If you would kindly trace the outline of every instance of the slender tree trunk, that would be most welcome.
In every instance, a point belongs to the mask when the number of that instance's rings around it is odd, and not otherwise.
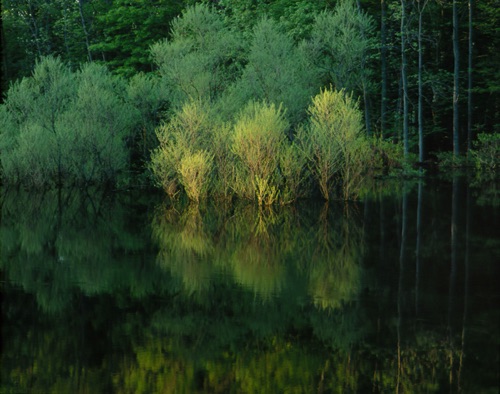
[[[83,0],[78,0],[79,12],[81,20],[82,28],[84,33],[87,52],[88,60],[90,62],[92,62],[92,55],[90,50],[89,35],[86,24],[83,12],[83,3],[82,5]]]
[[[425,154],[424,147],[423,122],[423,83],[422,79],[423,65],[422,32],[423,24],[423,13],[428,1],[429,0],[425,0],[422,2],[418,0],[418,9],[419,13],[418,18],[418,34],[417,38],[418,42],[418,130],[419,152],[419,162],[423,164]]]
[[[453,101],[453,153],[456,158],[460,153],[460,149],[459,142],[460,144],[459,131],[459,108],[458,104],[459,96],[459,50],[458,27],[459,22],[458,13],[458,6],[457,4],[458,0],[453,0],[453,42],[454,64],[454,78]]]
[[[403,93],[402,91],[403,99],[403,132],[404,154],[405,158],[409,157],[408,156],[409,150],[409,125],[408,102],[408,92],[407,69],[406,46],[406,0],[401,0],[401,8],[402,12],[401,19],[401,27],[400,31],[401,35],[401,73],[403,88]]]
[[[34,39],[37,51],[37,56],[40,57],[42,56],[42,51],[40,43],[41,40],[40,35],[38,24],[35,15],[35,11],[31,2],[30,0],[27,5],[28,5],[29,20],[27,20],[27,23],[30,28],[33,38]]]
[[[468,44],[468,91],[467,104],[468,102],[467,115],[468,120],[467,129],[467,148],[469,152],[472,149],[473,135],[472,125],[473,109],[472,93],[473,81],[473,77],[472,73],[473,69],[473,14],[474,0],[468,0],[468,7],[469,11],[468,15],[469,19],[468,24],[469,31]]]
[[[385,0],[381,0],[381,125],[380,123],[381,131],[381,137],[383,138],[386,131],[386,123],[387,101],[387,36],[387,27],[386,23],[387,15],[387,8]]]

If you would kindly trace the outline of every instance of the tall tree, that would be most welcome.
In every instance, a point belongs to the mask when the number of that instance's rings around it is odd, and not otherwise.
[[[459,30],[458,0],[453,0],[453,52],[454,56],[453,99],[453,154],[456,158],[460,153],[459,124],[459,75],[460,67],[459,38],[458,36]]]
[[[468,65],[468,81],[467,104],[467,148],[469,152],[472,148],[473,132],[472,128],[473,106],[472,98],[473,78],[473,14],[474,0],[468,0]]]
[[[381,119],[380,125],[381,131],[381,136],[383,137],[385,133],[386,129],[387,97],[387,7],[386,0],[381,0],[381,15],[380,19],[381,23],[381,50],[380,54],[381,64]]]
[[[90,51],[99,52],[100,56],[115,73],[126,76],[131,76],[138,71],[151,72],[152,66],[149,56],[149,47],[157,41],[169,36],[169,25],[172,20],[179,15],[186,4],[184,0],[137,0],[132,2],[128,0],[115,0],[111,2],[104,0],[94,0],[99,10],[96,20],[96,28],[99,39],[90,45]]]
[[[424,160],[424,145],[423,122],[423,83],[422,79],[423,63],[422,33],[423,25],[423,15],[425,8],[430,0],[417,0],[418,18],[418,32],[417,36],[418,46],[418,111],[418,135],[419,157],[419,161],[421,164]]]
[[[403,133],[404,155],[407,159],[409,152],[409,123],[408,87],[407,64],[406,48],[407,34],[407,5],[406,0],[401,0],[401,13],[400,32],[401,38],[401,69],[402,91],[403,113]]]

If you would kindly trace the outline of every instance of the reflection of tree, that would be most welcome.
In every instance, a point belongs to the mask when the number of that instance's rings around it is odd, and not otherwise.
[[[205,230],[202,216],[198,205],[192,203],[180,213],[174,208],[169,209],[162,207],[157,210],[152,222],[153,238],[159,246],[157,261],[160,266],[169,270],[173,275],[181,280],[184,288],[189,294],[205,292],[209,287],[214,268],[212,263],[214,251],[213,241]]]
[[[151,282],[135,282],[137,278],[134,274],[139,268],[140,257],[144,243],[140,241],[142,234],[136,230],[128,230],[128,212],[124,210],[122,204],[106,197],[104,193],[88,194],[73,190],[62,190],[49,191],[40,195],[20,191],[6,194],[2,208],[2,223],[0,227],[0,235],[2,239],[2,264],[10,280],[21,285],[27,291],[35,293],[41,307],[47,311],[59,311],[70,303],[76,287],[88,295],[108,292],[121,286],[132,286],[137,294],[147,292]]]
[[[127,212],[145,212],[144,206],[134,207],[98,195],[86,196],[64,191],[28,198],[22,194],[4,199],[0,226],[2,274],[8,279],[2,286],[2,342],[0,391],[13,392],[289,392],[395,392],[440,392],[457,387],[457,367],[463,392],[482,392],[498,379],[490,367],[499,359],[493,346],[497,335],[486,322],[492,318],[492,300],[475,297],[480,270],[497,273],[496,265],[476,261],[494,261],[496,250],[483,247],[482,238],[472,237],[468,246],[471,261],[462,269],[458,242],[452,330],[447,331],[446,311],[449,305],[449,290],[446,286],[450,268],[450,226],[450,195],[440,200],[425,187],[421,201],[423,212],[419,232],[411,209],[416,197],[385,197],[384,204],[370,204],[371,219],[362,218],[351,204],[348,215],[335,204],[322,211],[313,206],[271,211],[246,206],[206,207],[155,211],[152,226],[154,245],[144,231],[145,215],[135,218]],[[420,235],[421,264],[414,269],[413,238]],[[418,287],[418,317],[413,300],[417,267],[421,277]],[[468,232],[474,233],[475,204],[467,215]],[[381,228],[384,234],[384,259],[377,260]],[[462,311],[462,288],[469,303]],[[449,383],[450,370],[454,377],[453,388]],[[371,268],[374,272],[369,281],[365,279]],[[436,232],[446,235],[435,241]],[[203,297],[191,297],[194,291]],[[398,240],[405,240],[406,250]],[[374,238],[373,251],[368,247]]]
[[[270,209],[260,209],[253,206],[246,206],[239,210],[234,216],[230,224],[231,229],[229,233],[233,236],[228,241],[231,245],[230,265],[236,282],[249,289],[260,296],[265,300],[269,300],[273,296],[281,293],[284,282],[285,268],[283,264],[284,254],[281,248],[281,241],[278,236],[280,229],[276,230],[276,225],[279,215]]]
[[[364,248],[362,228],[356,223],[354,218],[349,215],[338,215],[334,217],[329,217],[328,205],[325,205],[321,213],[320,217],[317,235],[317,247],[312,254],[310,262],[310,286],[315,305],[323,309],[333,309],[342,307],[342,305],[355,299],[361,287],[361,278],[362,274],[361,265]]]

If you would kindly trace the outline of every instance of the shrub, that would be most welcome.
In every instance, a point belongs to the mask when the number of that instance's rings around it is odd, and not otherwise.
[[[208,110],[204,104],[199,101],[190,101],[177,111],[169,122],[161,126],[155,131],[160,145],[152,153],[149,167],[152,172],[158,186],[162,187],[169,196],[173,197],[178,191],[177,187],[179,183],[183,186],[188,196],[196,201],[205,194],[208,180],[208,172],[212,167],[212,155],[207,153],[204,148],[208,145],[208,138],[211,132],[211,123]]]
[[[203,100],[213,102],[239,75],[240,67],[239,63],[241,41],[236,33],[225,26],[224,19],[212,8],[205,4],[199,4],[186,8],[181,17],[175,19],[172,24],[172,39],[158,42],[151,47],[151,53],[154,61],[158,67],[162,81],[169,93],[169,98],[173,106],[177,108],[181,107],[186,100]]]
[[[280,178],[278,170],[281,155],[285,147],[286,141],[286,132],[289,126],[284,116],[284,112],[281,107],[277,107],[273,104],[268,104],[264,102],[250,102],[246,108],[242,111],[235,124],[231,147],[232,151],[237,158],[236,177],[234,187],[236,193],[245,198],[256,198],[259,205],[269,205],[277,202],[280,185]]]
[[[187,152],[180,162],[178,170],[181,182],[189,199],[197,203],[205,196],[208,188],[208,176],[212,170],[213,162],[213,156],[206,151],[197,151],[193,153]]]
[[[365,170],[364,159],[368,150],[368,146],[362,134],[363,124],[362,115],[355,100],[343,90],[339,91],[326,89],[313,98],[313,104],[309,107],[310,121],[309,127],[299,131],[297,135],[298,142],[307,158],[311,172],[318,183],[322,195],[327,201],[333,197],[334,187],[336,183],[343,186],[342,195],[345,200],[355,196]]]
[[[479,133],[474,144],[474,148],[471,152],[472,157],[478,170],[495,170],[500,163],[500,134],[498,133],[489,134],[485,133]]]
[[[2,133],[2,142],[0,146],[2,172],[7,182],[24,184],[39,187],[51,184],[71,183],[84,184],[88,183],[115,182],[119,173],[126,169],[128,162],[128,152],[126,143],[130,133],[135,113],[132,107],[125,103],[125,84],[107,71],[105,67],[94,64],[84,65],[79,72],[73,73],[58,58],[48,57],[40,60],[35,67],[32,76],[14,84],[9,90],[2,111],[5,116],[1,124],[7,128]]]

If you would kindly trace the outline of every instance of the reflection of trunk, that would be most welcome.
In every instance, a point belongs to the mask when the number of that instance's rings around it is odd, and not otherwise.
[[[461,392],[460,381],[463,364],[465,342],[466,326],[468,298],[469,265],[469,257],[470,249],[469,251],[470,224],[471,220],[470,207],[471,203],[470,188],[467,186],[466,209],[465,246],[464,288],[464,302],[462,322],[461,347],[459,362],[458,376],[457,379],[458,391]]]
[[[420,262],[421,240],[421,227],[422,195],[422,191],[423,187],[421,178],[419,179],[418,186],[418,191],[417,214],[417,229],[416,252],[416,259],[415,282],[415,312],[418,317],[418,302],[419,288],[420,268],[421,260]]]
[[[458,178],[455,174],[453,177],[452,198],[451,234],[451,265],[450,269],[449,292],[448,317],[448,324],[450,368],[449,377],[450,385],[450,389],[453,383],[453,370],[454,358],[453,339],[452,320],[454,305],[455,288],[456,284],[458,245],[458,226],[459,204],[459,182]]]
[[[407,198],[406,187],[403,185],[402,217],[402,221],[401,240],[399,262],[399,270],[398,293],[397,310],[398,308],[397,333],[397,344],[398,366],[397,383],[396,388],[396,392],[399,392],[400,381],[402,369],[401,352],[401,332],[402,310],[402,297],[403,275],[404,267],[405,251],[407,231],[407,210],[408,202]]]

